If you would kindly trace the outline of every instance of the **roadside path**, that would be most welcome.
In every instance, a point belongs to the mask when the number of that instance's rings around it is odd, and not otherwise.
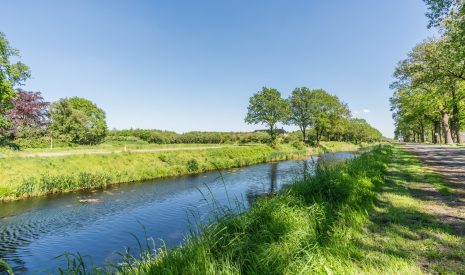
[[[405,144],[402,148],[417,156],[425,164],[427,168],[441,175],[445,180],[444,185],[451,190],[448,194],[438,192],[437,188],[430,184],[420,184],[414,187],[417,189],[416,196],[433,201],[440,202],[444,207],[435,207],[431,204],[430,212],[438,217],[440,221],[448,224],[455,229],[456,232],[465,237],[465,148],[461,147],[454,147],[430,145],[410,144]]]
[[[60,156],[83,155],[100,155],[109,154],[132,153],[146,153],[155,152],[178,151],[191,151],[211,149],[217,149],[233,147],[235,146],[205,146],[203,147],[179,147],[165,148],[143,149],[139,149],[117,150],[94,150],[72,151],[50,152],[24,153],[18,154],[13,157],[25,157],[23,158],[32,157],[56,157]],[[10,157],[8,156],[0,156],[1,157]]]
[[[422,161],[433,170],[443,175],[451,183],[465,186],[465,147],[454,147],[430,145],[412,144],[403,145],[404,148],[418,156],[419,156]]]

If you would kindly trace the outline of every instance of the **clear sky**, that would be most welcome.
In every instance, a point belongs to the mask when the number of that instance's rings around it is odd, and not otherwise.
[[[180,1],[176,0],[154,1],[93,1],[3,0],[1,5],[0,28],[12,45],[21,51],[22,61],[30,66],[33,75],[23,89],[41,91],[48,102],[64,97],[77,96],[89,99],[105,110],[110,128],[148,128],[172,130],[180,132],[194,130],[241,131],[259,128],[243,123],[249,97],[263,86],[274,87],[287,97],[295,87],[323,88],[348,103],[355,116],[363,117],[387,136],[393,136],[393,125],[388,100],[392,92],[389,87],[395,65],[414,45],[433,33],[426,28],[425,7],[421,0],[295,0],[214,0]]]

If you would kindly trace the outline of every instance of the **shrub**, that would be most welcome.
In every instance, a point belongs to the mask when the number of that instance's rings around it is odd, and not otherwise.
[[[186,165],[188,171],[191,172],[195,172],[199,170],[199,165],[197,161],[198,160],[192,159],[188,161]]]

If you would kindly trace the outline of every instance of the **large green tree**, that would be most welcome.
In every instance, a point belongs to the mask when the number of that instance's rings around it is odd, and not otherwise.
[[[282,98],[280,93],[277,89],[264,87],[263,86],[262,90],[254,94],[249,101],[248,111],[245,120],[246,123],[251,124],[263,124],[267,126],[271,138],[272,144],[273,144],[277,136],[276,129],[279,122],[285,123],[287,121],[290,114],[290,109],[288,101]]]
[[[400,62],[394,74],[398,80],[391,86],[397,90],[405,90],[425,93],[429,94],[430,102],[430,107],[438,110],[441,114],[442,131],[445,143],[452,143],[452,132],[458,143],[462,143],[460,131],[463,123],[463,108],[461,103],[464,97],[463,80],[465,68],[465,64],[453,64],[455,61],[449,57],[447,52],[450,50],[443,39],[428,39],[415,46],[408,55],[408,58]],[[397,114],[409,113],[417,119],[428,115],[427,108],[416,108],[417,112],[410,111]]]
[[[5,116],[5,111],[11,107],[11,101],[15,94],[15,86],[23,84],[26,79],[30,77],[30,70],[26,65],[19,61],[12,63],[10,59],[13,57],[19,57],[19,51],[11,46],[3,33],[0,31],[0,133],[8,126],[8,120]]]
[[[305,142],[307,139],[307,135],[306,135],[308,127],[312,125],[314,120],[312,109],[312,92],[309,88],[305,87],[301,87],[293,90],[292,94],[289,99],[291,110],[291,114],[288,122],[291,124],[297,125],[300,129],[302,133],[303,139]]]
[[[61,139],[67,142],[79,144],[96,144],[100,142],[105,138],[107,131],[106,117],[105,112],[90,101],[82,98],[75,97],[71,98],[65,98],[53,103],[50,108],[50,115],[51,119],[50,130]]]
[[[311,107],[311,114],[313,118],[313,127],[315,134],[317,144],[320,144],[321,138],[324,134],[330,135],[331,129],[339,128],[343,126],[344,121],[350,117],[350,111],[346,103],[341,102],[338,97],[330,94],[323,89],[311,90],[310,102],[312,102]]]

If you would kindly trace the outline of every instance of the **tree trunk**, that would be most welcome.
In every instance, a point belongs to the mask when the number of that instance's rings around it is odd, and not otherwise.
[[[420,139],[423,144],[425,141],[425,132],[424,125],[422,122],[420,126],[421,134]]]
[[[306,139],[306,129],[304,128],[302,129],[303,137],[303,141],[306,142],[307,142]]]
[[[453,143],[450,126],[449,125],[449,114],[443,111],[441,114],[442,116],[442,123],[444,139],[445,144],[451,144]]]
[[[437,144],[438,143],[440,142],[440,122],[438,121],[434,121],[433,136],[433,143]]]
[[[320,145],[320,135],[318,130],[316,130],[316,137],[317,145]]]
[[[271,140],[271,145],[272,147],[276,144],[274,144],[276,138],[275,131],[273,125],[270,125],[269,132]]]
[[[457,105],[456,93],[455,86],[452,89],[452,93],[453,113],[453,117],[452,121],[453,121],[452,125],[456,136],[456,140],[458,144],[462,144],[463,142],[462,135],[461,137],[460,131],[461,127],[460,122],[460,113],[459,109]]]

